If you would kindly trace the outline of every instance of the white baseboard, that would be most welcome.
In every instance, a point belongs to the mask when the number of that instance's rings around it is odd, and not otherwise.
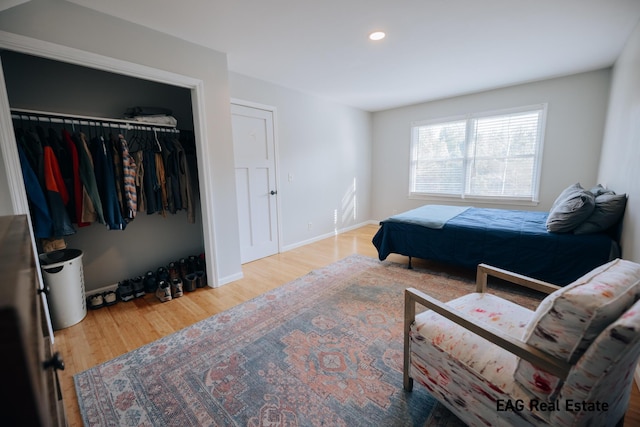
[[[215,287],[219,287],[225,285],[234,281],[242,279],[244,277],[242,272],[241,272],[234,274],[220,278],[218,278],[218,285]]]
[[[640,364],[638,365],[637,365],[634,373],[634,377],[635,383],[639,390],[640,390]]]
[[[366,221],[361,223],[360,223],[328,233],[321,235],[302,241],[288,245],[282,246],[279,252],[286,252],[297,248],[303,246],[341,234],[361,227],[365,225],[374,224],[378,223],[374,221]]]
[[[85,292],[87,297],[88,296],[94,295],[96,294],[100,294],[109,291],[116,291],[118,284],[116,284],[118,283],[106,286],[96,289],[90,290]]]

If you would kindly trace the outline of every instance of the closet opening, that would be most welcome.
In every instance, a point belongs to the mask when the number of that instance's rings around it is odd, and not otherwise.
[[[73,227],[61,236],[67,248],[83,250],[84,277],[86,293],[112,287],[121,281],[141,275],[185,258],[205,254],[205,242],[213,239],[205,235],[196,158],[198,153],[195,135],[192,89],[106,71],[9,50],[0,53],[7,93],[17,144],[22,144],[29,134],[64,142],[65,134],[120,139],[132,142],[131,152],[154,151],[156,160],[166,159],[168,141],[175,139],[184,150],[187,175],[192,184],[192,206],[186,207],[167,204],[152,210],[147,203],[132,216],[119,223],[111,224],[106,221],[80,221],[69,212]],[[125,116],[136,107],[155,107],[171,112],[165,115],[175,118],[175,126],[156,126],[152,123],[130,123],[134,118]],[[206,265],[208,276],[215,275],[215,265]],[[39,253],[45,249],[39,241]],[[210,253],[204,260],[214,259]],[[210,284],[215,284],[215,278],[211,277]],[[69,160],[62,156],[61,163]]]

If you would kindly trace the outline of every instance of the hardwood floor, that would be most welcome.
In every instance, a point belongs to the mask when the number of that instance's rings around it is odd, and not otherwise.
[[[215,289],[208,288],[198,289],[181,297],[165,303],[159,302],[153,294],[127,302],[120,302],[112,306],[89,311],[86,318],[74,326],[55,332],[55,346],[62,356],[66,366],[65,370],[59,372],[69,426],[81,426],[82,422],[73,381],[73,375],[151,342],[201,320],[253,298],[318,268],[324,266],[355,253],[377,258],[377,252],[370,241],[379,227],[373,224],[279,254],[242,265],[244,278]],[[640,425],[640,393],[635,385],[625,425]],[[406,263],[406,257],[391,255],[388,260]],[[474,272],[458,271],[460,275],[473,277]],[[418,266],[421,261],[416,260],[414,265]]]

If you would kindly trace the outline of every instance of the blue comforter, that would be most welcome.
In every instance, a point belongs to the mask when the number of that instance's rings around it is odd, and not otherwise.
[[[568,284],[585,273],[619,255],[617,242],[605,233],[582,235],[551,233],[546,230],[547,212],[527,211],[480,208],[470,208],[447,221],[440,230],[416,224],[391,220],[382,221],[380,229],[373,238],[373,242],[382,261],[391,253],[438,261],[468,268],[476,268],[479,263],[485,263],[559,285]]]

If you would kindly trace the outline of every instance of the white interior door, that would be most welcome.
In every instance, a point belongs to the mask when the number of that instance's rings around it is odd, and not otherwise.
[[[273,111],[236,104],[231,105],[237,195],[241,250],[241,262],[244,263],[278,253],[277,189],[276,182],[275,142],[273,116]]]

